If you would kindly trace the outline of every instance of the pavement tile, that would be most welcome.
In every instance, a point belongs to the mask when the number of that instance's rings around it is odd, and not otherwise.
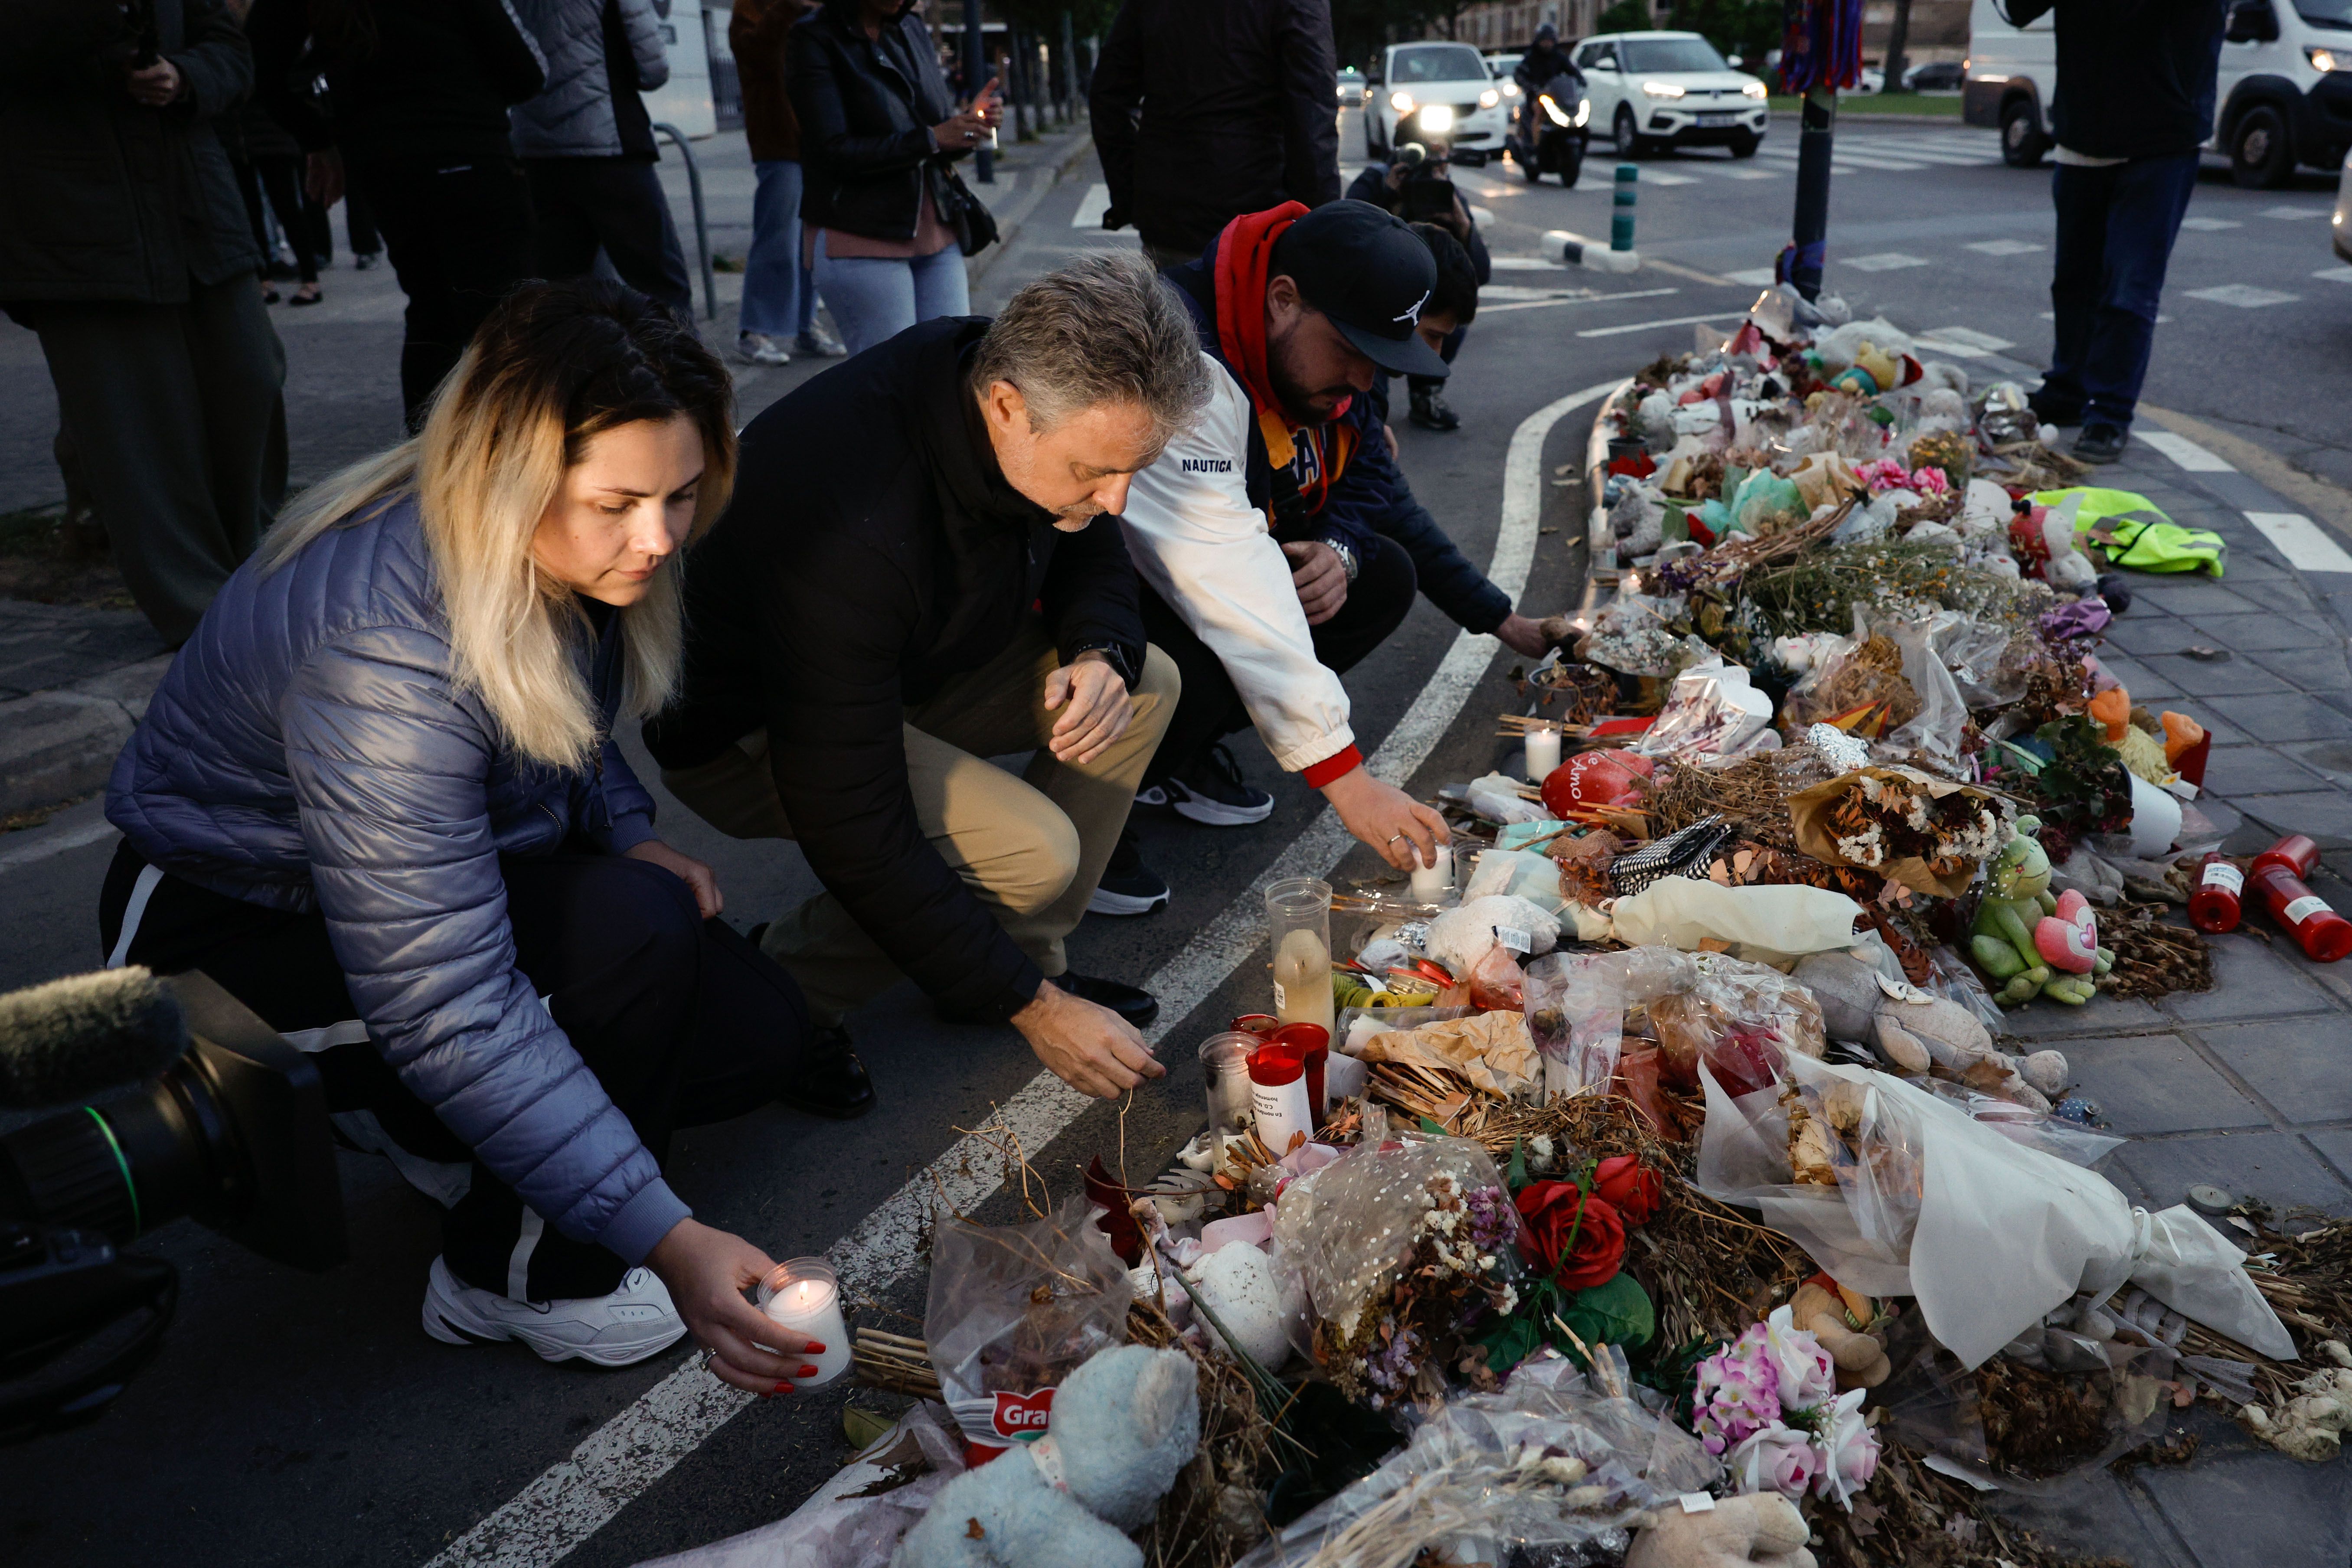
[[[2206,792],[2223,796],[2283,795],[2332,788],[2331,781],[2305,767],[2282,752],[2265,746],[2234,745],[2213,748],[2206,766],[2203,787]]]
[[[2294,685],[2292,678],[2242,656],[2210,663],[2187,657],[2179,650],[2195,640],[2192,637],[2173,645],[2170,649],[2151,655],[2145,662],[2183,693],[2196,697],[2226,697],[2248,694],[2287,693]]]
[[[2124,655],[2103,653],[2099,656],[2100,666],[2126,689],[2136,702],[2174,699],[2179,695],[2179,689],[2158,675],[2151,665]]]
[[[2337,1012],[2337,1003],[2306,975],[2299,973],[2260,938],[2242,930],[2236,932],[2209,936],[2215,982],[2214,989],[2200,993],[2179,992],[2163,998],[2160,1005],[2170,1016],[2190,1022],[2225,1024],[2316,1012]],[[2336,1027],[2351,1026],[2339,1014],[2334,1023]],[[2268,923],[2265,915],[2252,917]]]
[[[2088,1557],[2116,1556],[2138,1568],[2190,1568],[2191,1562],[2162,1517],[2108,1470],[2097,1468],[2063,1479],[2046,1495],[2002,1496],[1991,1504],[2002,1516],[2036,1533],[2044,1543]]]
[[[2007,1032],[2024,1039],[2060,1041],[2070,1036],[2105,1037],[2144,1028],[2166,1026],[2168,1022],[2147,1001],[2099,996],[2079,1009],[2041,1000],[2005,1014]]]
[[[2308,1131],[2302,1135],[2338,1175],[2352,1184],[2352,1130],[2337,1129]]]
[[[2202,1043],[2267,1100],[2290,1122],[2313,1123],[2352,1120],[2352,1060],[2340,1048],[2352,1041],[2352,1022],[2340,1014],[2230,1026],[2210,1026],[2199,1031]]]
[[[2352,668],[2342,653],[2335,650],[2310,649],[2265,651],[2249,655],[2250,661],[2272,671],[2292,686],[2321,695],[2340,691],[2352,685]]]
[[[2109,1164],[2119,1163],[2133,1176],[2144,1203],[2164,1208],[2185,1201],[2188,1188],[2201,1182],[2219,1185],[2235,1197],[2258,1199],[2282,1210],[2305,1205],[2333,1213],[2352,1212],[2352,1184],[2319,1159],[2294,1135],[2273,1131],[2247,1132],[2132,1142],[2110,1157]]]
[[[2230,803],[2247,817],[2263,824],[2265,829],[2278,835],[2299,832],[2312,837],[2324,851],[2352,847],[2352,800],[2339,792],[2263,796],[2234,796]],[[2213,804],[2200,803],[2207,805],[2208,816],[2213,815]],[[2252,853],[2266,847],[2266,843],[2254,845]]]
[[[2134,581],[2131,586],[2136,612],[2142,603],[2184,616],[2269,613],[2282,607],[2276,604],[2247,597],[2210,580],[2195,579],[2178,581],[2150,582]]]
[[[2318,624],[2319,616],[2272,613],[2256,615],[2196,615],[2189,623],[2213,645],[2242,652],[2343,647],[2342,632]]]
[[[2271,694],[2250,694],[2233,698],[2221,709],[2229,721],[2256,739],[2268,742],[2352,739],[2352,716],[2309,696],[2292,692]]]
[[[2194,1553],[2200,1568],[2282,1568],[2345,1563],[2352,1555],[2352,1510],[2346,1507],[2342,1463],[2306,1464],[2273,1451],[2200,1460],[2184,1468],[2142,1468],[2136,1476],[2166,1520]]]
[[[2174,1035],[2147,1036],[2053,1042],[2066,1055],[2075,1092],[2097,1103],[2112,1131],[2122,1135],[2268,1126],[2267,1115],[2225,1079],[2188,1042]]]

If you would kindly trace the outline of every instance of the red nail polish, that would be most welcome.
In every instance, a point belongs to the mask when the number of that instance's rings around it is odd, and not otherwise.
[[[813,1354],[823,1354],[826,1348],[822,1342],[811,1342],[806,1347],[804,1353]]]
[[[792,1391],[794,1385],[790,1383],[778,1383],[772,1391],[772,1395],[786,1394]]]
[[[814,1377],[818,1373],[819,1369],[814,1364],[805,1364],[798,1368],[794,1375],[798,1377]]]

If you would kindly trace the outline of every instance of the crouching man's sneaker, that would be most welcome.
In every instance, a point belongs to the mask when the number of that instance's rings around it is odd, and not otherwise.
[[[1171,890],[1167,883],[1141,861],[1139,847],[1131,832],[1124,830],[1088,904],[1088,913],[1118,917],[1142,916],[1152,913],[1171,903]]]
[[[443,1258],[432,1263],[422,1317],[424,1331],[439,1342],[460,1344],[517,1340],[551,1363],[576,1358],[610,1367],[630,1365],[659,1352],[683,1337],[687,1331],[664,1283],[646,1268],[631,1268],[616,1291],[607,1296],[529,1303],[464,1284],[449,1271]]]
[[[1164,803],[1188,820],[1210,826],[1246,826],[1265,820],[1272,814],[1273,795],[1246,784],[1229,748],[1219,743],[1197,761],[1171,774],[1153,791],[1138,794],[1138,803],[1155,805]],[[1147,801],[1146,793],[1158,796]]]

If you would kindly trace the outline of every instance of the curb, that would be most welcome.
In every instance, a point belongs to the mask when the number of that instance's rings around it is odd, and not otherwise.
[[[24,812],[90,793],[103,786],[122,747],[145,711],[152,694],[172,662],[172,655],[163,655],[96,677],[0,703],[0,813]]]
[[[1020,235],[1030,215],[1047,192],[1066,179],[1076,165],[1094,153],[1090,132],[1079,132],[1073,146],[1042,171],[1045,177],[1033,185],[1026,185],[998,220],[999,240],[980,257],[972,258],[967,271],[968,287],[976,288],[990,276],[998,258],[1009,252]]]

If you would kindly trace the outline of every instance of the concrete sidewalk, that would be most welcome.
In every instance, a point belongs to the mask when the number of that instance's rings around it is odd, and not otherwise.
[[[34,814],[99,790],[170,658],[137,612],[0,600],[0,820]],[[399,438],[396,375],[404,299],[389,268],[352,272],[345,257],[326,277],[326,301],[301,311],[272,310],[287,352],[292,479],[298,487]],[[715,273],[718,315],[705,318],[689,179],[684,161],[667,142],[661,173],[695,283],[698,325],[736,375],[739,420],[743,421],[834,361],[804,360],[775,369],[743,365],[731,357],[756,178],[741,135],[723,133],[693,144],[711,252],[737,268]],[[0,510],[56,505],[63,491],[47,445],[57,422],[54,396],[33,335],[0,321],[0,414],[13,432],[39,439],[0,444]],[[972,185],[998,220],[1001,240],[968,264],[976,306],[1037,203],[1059,182],[1091,159],[1091,142],[1084,119],[1028,143],[1008,143],[997,157],[994,183]]]

